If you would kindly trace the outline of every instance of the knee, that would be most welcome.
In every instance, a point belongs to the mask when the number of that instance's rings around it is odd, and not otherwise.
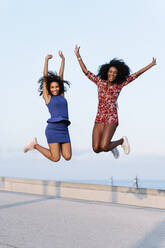
[[[105,144],[101,144],[100,148],[101,148],[102,151],[106,151],[106,145]]]
[[[105,143],[103,143],[100,145],[100,149],[105,152],[110,151],[110,150],[107,144]]]
[[[60,160],[60,156],[51,156],[51,160],[54,162],[58,162]]]
[[[63,156],[65,160],[69,161],[71,158],[71,154],[70,154]]]
[[[72,157],[72,153],[70,152],[62,152],[62,155],[65,160],[69,161],[71,158]]]
[[[92,147],[94,152],[97,153],[101,152],[100,151],[100,150],[99,146],[95,145],[92,146],[94,147]]]

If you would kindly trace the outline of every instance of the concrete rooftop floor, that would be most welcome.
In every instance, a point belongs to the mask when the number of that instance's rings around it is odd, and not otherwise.
[[[157,209],[135,207],[106,203],[93,202],[87,201],[70,199],[52,198],[47,198],[33,195],[5,192],[0,192],[0,248],[75,248],[110,248],[165,248],[165,211]]]

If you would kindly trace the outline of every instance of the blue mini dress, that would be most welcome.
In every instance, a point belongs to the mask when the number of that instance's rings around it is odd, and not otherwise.
[[[47,105],[49,111],[51,116],[47,121],[48,124],[46,128],[45,133],[47,140],[48,143],[70,143],[70,138],[69,134],[68,127],[70,124],[70,122],[68,116],[68,107],[67,100],[63,97],[65,96],[51,96],[50,102]]]

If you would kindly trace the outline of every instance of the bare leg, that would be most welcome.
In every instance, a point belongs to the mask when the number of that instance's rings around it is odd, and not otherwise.
[[[61,144],[62,157],[63,156],[65,160],[70,160],[72,155],[72,152],[71,143],[65,143]]]
[[[60,160],[61,153],[60,144],[58,143],[52,143],[48,144],[50,149],[45,148],[41,146],[38,144],[36,144],[34,148],[37,150],[47,158],[52,161],[56,162]]]
[[[104,131],[103,132],[100,146],[101,150],[106,152],[110,151],[116,147],[120,145],[122,145],[123,141],[122,137],[120,140],[119,140],[111,142],[111,140],[116,130],[117,126],[115,124],[111,123],[110,124],[106,124],[104,127]]]
[[[104,129],[104,123],[95,123],[93,130],[92,137],[92,143],[93,151],[97,153],[101,152],[102,150],[100,149],[100,145]]]

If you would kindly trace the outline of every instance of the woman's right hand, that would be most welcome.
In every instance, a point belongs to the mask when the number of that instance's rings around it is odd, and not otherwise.
[[[46,56],[45,59],[46,60],[52,59],[53,57],[53,55],[50,55],[50,54]]]
[[[77,58],[81,68],[85,75],[89,72],[88,71],[81,57],[79,52],[80,48],[80,46],[76,45],[75,48],[75,54]]]
[[[75,54],[77,57],[78,59],[80,57],[79,50],[80,50],[80,46],[76,45],[75,48]]]

